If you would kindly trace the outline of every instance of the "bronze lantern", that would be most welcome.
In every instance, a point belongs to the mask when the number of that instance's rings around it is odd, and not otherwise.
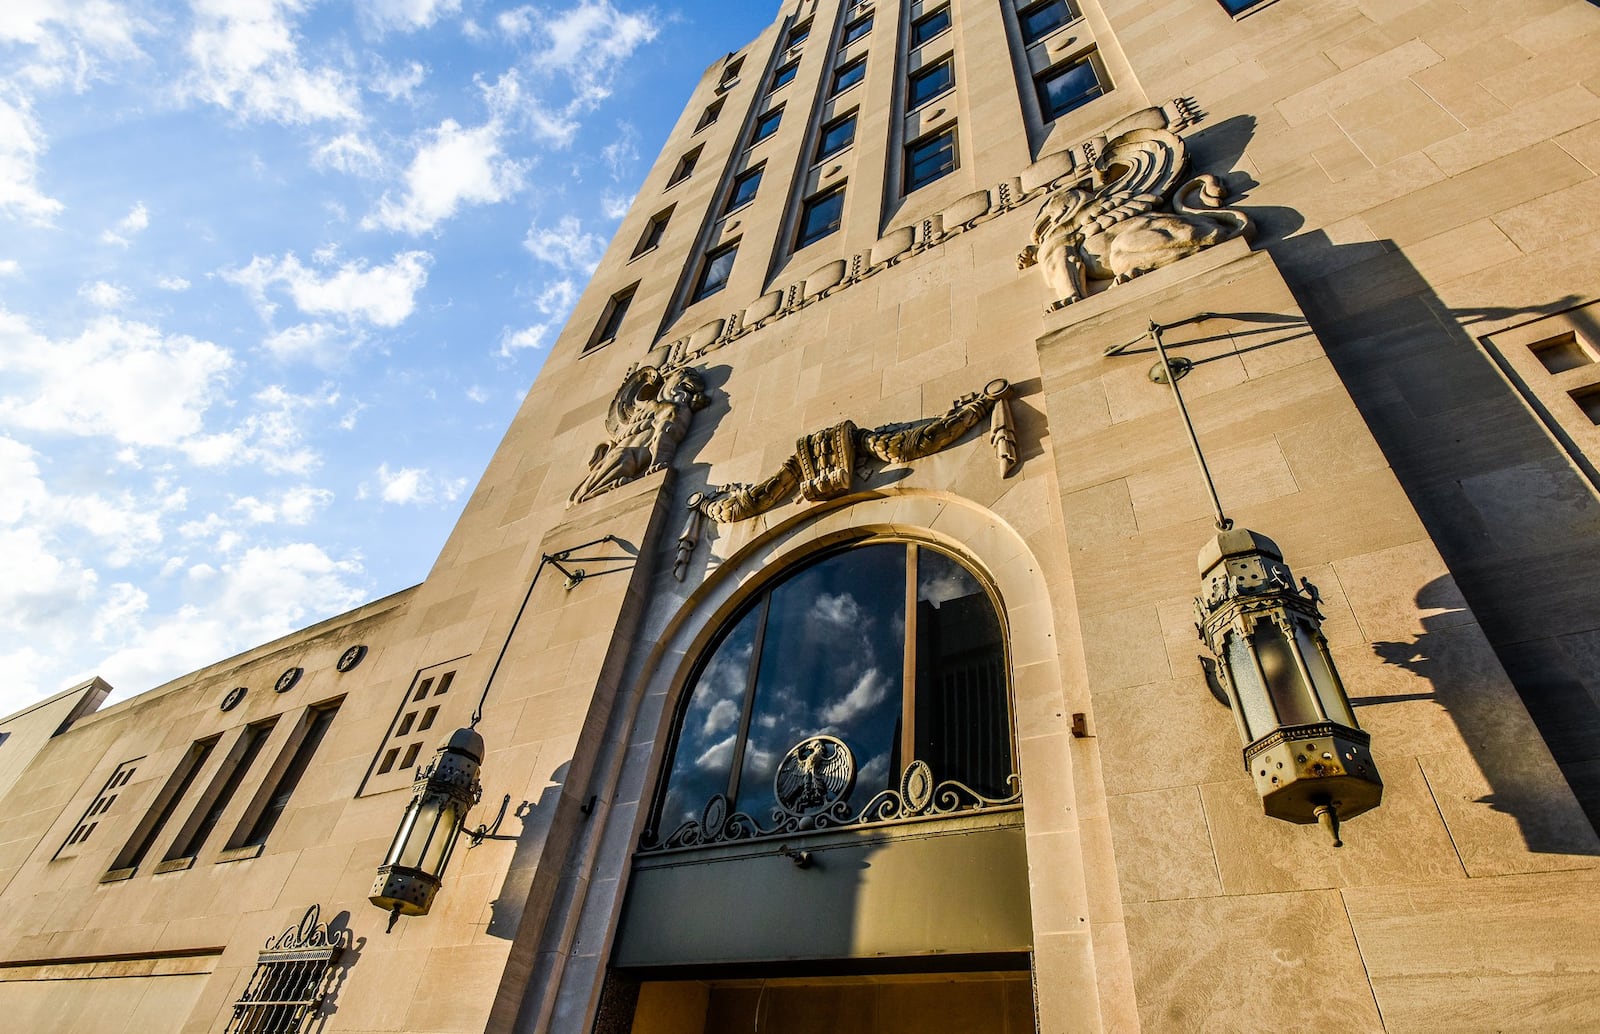
[[[434,755],[427,767],[418,771],[409,802],[394,839],[379,868],[370,897],[372,903],[391,912],[391,922],[400,915],[419,916],[428,913],[468,813],[481,797],[479,772],[484,753],[484,740],[473,728],[457,729]]]
[[[1245,529],[1227,529],[1206,544],[1198,556],[1203,590],[1195,602],[1199,635],[1213,655],[1244,745],[1243,759],[1270,816],[1297,823],[1321,823],[1339,847],[1339,822],[1378,806],[1383,786],[1369,751],[1370,737],[1359,727],[1323,635],[1318,591],[1306,580],[1296,584],[1278,546],[1264,535]]]

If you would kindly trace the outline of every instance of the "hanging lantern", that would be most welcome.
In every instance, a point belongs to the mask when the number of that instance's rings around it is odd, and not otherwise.
[[[1322,634],[1318,591],[1306,580],[1296,585],[1277,545],[1267,537],[1245,529],[1223,530],[1200,551],[1199,562],[1203,593],[1195,600],[1199,635],[1213,654],[1244,745],[1244,759],[1268,815],[1296,823],[1321,823],[1340,847],[1339,823],[1379,805],[1383,786],[1369,751],[1370,736],[1359,728]]]
[[[391,922],[400,915],[427,915],[469,811],[482,795],[478,776],[484,752],[484,739],[470,727],[456,730],[434,756],[428,766],[418,772],[408,807],[373,884],[370,901],[391,912]]]

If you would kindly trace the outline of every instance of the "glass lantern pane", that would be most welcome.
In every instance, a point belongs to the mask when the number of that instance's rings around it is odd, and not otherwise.
[[[1277,725],[1266,689],[1261,682],[1248,644],[1244,638],[1231,630],[1227,635],[1226,659],[1233,687],[1242,708],[1249,739],[1252,743],[1270,733]]]
[[[405,867],[420,868],[424,855],[439,819],[441,800],[438,796],[430,795],[425,797],[415,809],[415,816],[405,842],[400,849],[397,864]]]
[[[388,865],[396,864],[414,826],[417,816],[417,804],[414,802],[408,806],[401,823],[387,853],[383,864]]]
[[[925,547],[918,550],[916,627],[915,757],[928,763],[936,780],[955,779],[992,798],[1010,795],[1011,753],[1003,635],[994,605],[974,575],[950,557]]]
[[[1296,640],[1322,706],[1329,720],[1357,729],[1356,721],[1338,677],[1325,653],[1304,623],[1296,622]]]
[[[1275,621],[1263,620],[1257,623],[1252,637],[1254,649],[1281,725],[1292,726],[1315,723],[1321,720],[1316,712],[1309,688],[1305,682],[1288,640],[1281,628]]]
[[[445,800],[439,812],[439,819],[425,851],[420,869],[435,876],[442,874],[465,818],[466,807],[457,800]]]

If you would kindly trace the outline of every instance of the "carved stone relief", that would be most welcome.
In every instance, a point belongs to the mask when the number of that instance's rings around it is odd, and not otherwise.
[[[1042,205],[1034,225],[1031,242],[1018,256],[1019,270],[1038,264],[1055,297],[1049,309],[1058,309],[1088,296],[1092,280],[1120,284],[1222,242],[1253,233],[1252,221],[1241,211],[1223,207],[1227,188],[1212,174],[1181,182],[1189,160],[1182,138],[1165,128],[1134,128],[1108,142],[1087,174],[1053,189]]]
[[[609,407],[605,422],[607,440],[597,447],[589,463],[589,471],[570,496],[569,505],[581,503],[666,467],[679,443],[688,432],[694,413],[710,404],[699,372],[686,366],[662,370],[652,366],[640,366],[629,372]]]

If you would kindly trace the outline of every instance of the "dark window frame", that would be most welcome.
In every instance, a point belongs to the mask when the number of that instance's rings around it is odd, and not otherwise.
[[[658,247],[676,205],[669,205],[664,209],[651,216],[647,223],[645,230],[630,257],[630,261]]]
[[[820,163],[843,152],[853,146],[858,126],[859,107],[832,119],[819,129],[816,153],[812,164]],[[848,137],[841,143],[828,144],[831,134],[847,126],[849,130]]]
[[[829,97],[836,97],[857,85],[864,80],[868,55],[862,55],[857,58],[835,69],[830,82]],[[855,72],[849,82],[842,82],[843,78]]]
[[[267,719],[245,726],[222,766],[213,777],[210,785],[196,805],[179,836],[163,859],[163,864],[195,859],[213,833],[264,749],[280,717],[275,715]]]
[[[860,40],[870,33],[873,27],[874,15],[871,11],[846,24],[841,35],[840,48],[847,47]]]
[[[951,4],[947,3],[937,9],[927,12],[911,23],[909,44],[912,49],[920,48],[950,29],[953,23],[951,16]],[[943,18],[943,25],[926,35],[922,35],[923,26],[935,23],[939,18]]]
[[[235,832],[226,845],[227,850],[263,846],[277,824],[338,713],[343,702],[343,697],[308,708],[300,723],[297,736],[286,745]]]
[[[795,251],[802,250],[838,232],[842,227],[846,183],[841,183],[829,187],[802,201],[800,216],[797,223]],[[838,206],[830,220],[821,227],[808,229],[808,224],[815,213],[823,210],[821,206],[836,202]]]
[[[694,148],[680,157],[665,187],[670,188],[686,180],[692,176],[703,149],[703,145]]]
[[[960,167],[958,126],[953,123],[916,139],[905,145],[903,156],[902,185],[903,193],[908,195],[950,174]],[[948,137],[949,165],[930,175],[920,178],[914,178],[914,172],[918,164],[912,152],[937,144]]]
[[[1034,79],[1036,97],[1043,120],[1048,123],[1056,120],[1079,109],[1110,92],[1111,86],[1099,62],[1095,51],[1091,50],[1052,66],[1037,74]],[[1092,86],[1073,95],[1060,105],[1054,103],[1049,94],[1049,83],[1064,79],[1085,67],[1094,81]]]
[[[799,58],[779,66],[774,72],[772,81],[768,88],[768,94],[774,93],[792,83],[798,74]]]
[[[956,78],[953,54],[925,66],[909,76],[907,80],[907,112],[916,111],[956,88]],[[921,84],[931,81],[941,72],[949,77],[943,83],[924,96],[917,96]]]
[[[785,50],[791,50],[803,44],[809,37],[813,23],[812,19],[809,18],[790,28],[786,36]]]
[[[786,105],[781,104],[764,112],[756,118],[752,125],[750,142],[748,146],[753,147],[775,135],[781,122]]]
[[[740,240],[736,239],[706,253],[695,281],[695,287],[691,297],[691,304],[698,302],[718,293],[726,287],[736,258]],[[710,279],[713,269],[725,256],[727,261],[721,278],[713,283]]]
[[[600,319],[597,323],[590,339],[582,350],[586,353],[605,346],[616,340],[641,281],[636,282],[614,293],[607,301]]]
[[[1040,2],[1029,4],[1018,11],[1018,23],[1025,46],[1030,46],[1046,38],[1077,19],[1080,16],[1069,0],[1040,0]],[[1060,21],[1053,22],[1040,29],[1034,29],[1030,24],[1030,19],[1046,12],[1059,9],[1064,12]]]
[[[727,204],[724,209],[724,215],[740,209],[753,202],[759,190],[766,163],[762,162],[738,174],[732,182]],[[740,195],[746,183],[754,183],[747,197],[741,199]]]
[[[719,97],[706,106],[693,132],[696,134],[706,129],[717,122],[726,99]]]

